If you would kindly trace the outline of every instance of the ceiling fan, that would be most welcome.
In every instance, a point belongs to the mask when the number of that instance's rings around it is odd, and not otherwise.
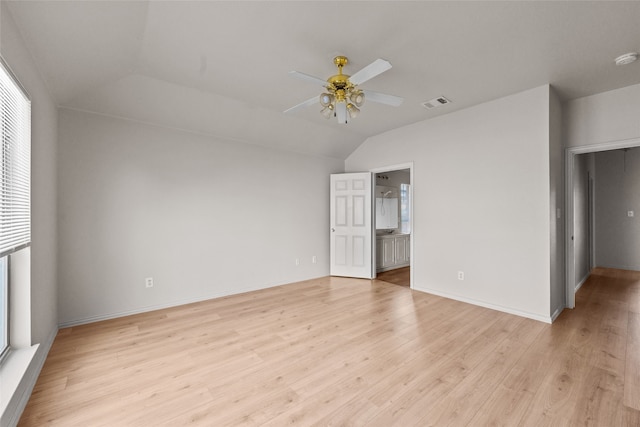
[[[351,76],[342,73],[342,69],[348,62],[348,58],[344,56],[336,56],[333,61],[338,69],[338,74],[332,76],[325,80],[297,71],[290,71],[290,75],[296,78],[314,83],[324,87],[327,90],[318,97],[314,97],[284,111],[284,113],[289,113],[314,104],[319,101],[322,108],[321,113],[325,118],[336,117],[339,123],[345,124],[348,120],[356,117],[360,111],[359,107],[363,105],[365,98],[371,101],[387,105],[398,106],[402,104],[403,98],[396,96],[367,90],[359,89],[359,85],[390,69],[392,65],[386,60],[378,59]]]

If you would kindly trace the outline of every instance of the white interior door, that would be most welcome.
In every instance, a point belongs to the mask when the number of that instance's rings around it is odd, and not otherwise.
[[[330,182],[331,187],[330,194],[330,274],[334,276],[341,276],[373,279],[372,244],[372,173],[361,173],[332,174]]]

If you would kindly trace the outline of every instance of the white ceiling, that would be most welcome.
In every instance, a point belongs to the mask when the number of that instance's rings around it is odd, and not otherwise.
[[[640,83],[640,61],[625,67],[616,66],[612,59],[624,53],[640,50],[640,2],[579,2],[575,1],[535,2],[307,1],[294,2],[144,1],[11,1],[7,5],[59,106],[87,110],[303,153],[345,158],[369,136],[548,83],[566,100]],[[363,88],[405,97],[404,105],[396,108],[368,102],[359,117],[346,125],[322,118],[317,106],[286,116],[282,111],[321,92],[318,86],[288,77],[288,71],[297,70],[325,79],[336,72],[331,59],[339,53],[350,57],[344,73],[351,74],[380,57],[391,61],[393,69],[363,84]],[[442,94],[454,102],[437,110],[427,110],[419,104]]]

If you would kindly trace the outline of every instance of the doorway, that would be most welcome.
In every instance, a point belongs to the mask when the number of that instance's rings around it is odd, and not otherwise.
[[[408,163],[371,170],[373,174],[373,183],[375,227],[375,237],[372,241],[373,245],[374,277],[392,283],[413,288],[413,277],[412,266],[414,238],[413,233],[413,189],[412,185],[413,163]]]
[[[566,212],[566,233],[565,237],[566,265],[566,308],[575,308],[575,293],[584,280],[580,270],[581,254],[586,248],[580,245],[576,246],[576,233],[580,233],[580,217],[587,217],[588,236],[586,240],[587,244],[589,270],[595,265],[594,257],[596,244],[594,240],[595,233],[593,219],[593,211],[595,203],[593,199],[593,176],[587,175],[586,186],[580,183],[575,174],[580,168],[580,155],[599,152],[626,149],[640,146],[640,138],[604,143],[581,147],[567,148],[565,162],[566,202],[565,206]],[[576,192],[581,186],[587,189],[587,202],[582,208],[576,204]],[[586,209],[591,212],[576,211],[576,209]]]

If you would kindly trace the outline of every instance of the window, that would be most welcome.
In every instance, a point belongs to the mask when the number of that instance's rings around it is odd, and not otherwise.
[[[28,97],[3,60],[0,57],[0,130],[1,134],[0,157],[0,346],[0,360],[7,353],[9,345],[9,316],[10,310],[8,265],[11,254],[30,245],[30,184],[31,130],[31,105]]]
[[[401,226],[401,233],[409,234],[411,232],[410,221],[411,204],[410,203],[410,184],[400,184],[400,206],[401,220],[400,218]]]

